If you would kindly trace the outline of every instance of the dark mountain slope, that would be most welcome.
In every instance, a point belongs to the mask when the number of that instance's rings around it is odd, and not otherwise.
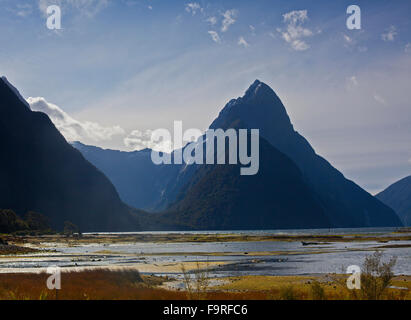
[[[403,222],[405,226],[411,226],[411,175],[393,184],[383,191],[376,196],[378,199],[395,210]]]
[[[243,97],[230,101],[209,128],[224,128],[227,124],[239,120],[244,122],[248,128],[260,128],[260,133],[271,145],[291,158],[301,170],[306,181],[319,197],[329,219],[336,227],[369,227],[398,226],[402,224],[393,210],[365,191],[353,182],[345,178],[338,170],[333,167],[323,158],[317,155],[306,139],[295,131],[288,116],[284,106],[273,90],[265,84],[256,80]]]
[[[0,83],[0,148],[2,152],[0,159],[0,208],[11,209],[21,215],[29,211],[34,211],[42,213],[48,217],[52,227],[58,229],[62,229],[64,221],[68,220],[78,225],[82,231],[120,231],[137,229],[138,223],[135,216],[129,207],[122,203],[115,189],[108,179],[82,156],[80,152],[69,145],[52,123],[46,114],[37,112],[32,112],[5,80],[1,78]]]
[[[264,139],[260,139],[260,170],[255,176],[240,176],[240,165],[200,165],[191,178],[189,184],[185,186],[186,191],[182,199],[169,208],[159,221],[173,228],[180,229],[202,229],[206,230],[231,229],[323,228],[331,225],[324,213],[323,209],[313,193],[303,180],[301,172],[289,158],[274,148]]]

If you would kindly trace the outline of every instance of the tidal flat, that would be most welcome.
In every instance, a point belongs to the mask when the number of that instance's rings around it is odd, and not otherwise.
[[[21,274],[32,275],[41,275],[51,266],[59,266],[64,274],[80,274],[94,271],[118,273],[126,272],[137,272],[143,277],[150,277],[158,280],[156,285],[150,284],[158,289],[185,293],[187,285],[184,280],[185,276],[193,277],[199,272],[206,274],[208,279],[208,292],[229,292],[234,293],[278,291],[285,286],[294,286],[304,293],[301,298],[307,299],[310,285],[315,282],[322,283],[330,297],[338,298],[340,291],[335,284],[331,285],[330,275],[344,274],[348,266],[355,265],[362,266],[365,257],[377,251],[381,251],[385,259],[396,257],[397,261],[393,269],[396,277],[392,290],[401,292],[401,297],[409,297],[411,270],[411,229],[402,229],[358,229],[267,231],[175,232],[131,233],[98,233],[68,236],[62,235],[22,236],[2,235],[3,239],[14,249],[10,251],[4,250],[0,252],[0,288],[3,279]],[[266,296],[257,295],[259,299]]]

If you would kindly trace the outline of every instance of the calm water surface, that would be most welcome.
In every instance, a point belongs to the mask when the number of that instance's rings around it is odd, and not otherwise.
[[[122,266],[131,266],[136,263],[153,264],[173,263],[187,261],[224,261],[230,263],[212,270],[212,275],[217,276],[253,275],[297,275],[321,273],[342,272],[349,265],[362,265],[365,256],[371,254],[378,248],[383,251],[385,259],[395,255],[398,259],[394,270],[396,274],[411,274],[411,248],[383,248],[387,245],[411,245],[411,241],[393,241],[386,243],[381,243],[377,241],[365,242],[333,242],[319,245],[303,246],[301,242],[259,241],[255,242],[161,243],[140,242],[123,244],[93,244],[70,247],[62,246],[56,247],[56,253],[36,255],[17,259],[5,258],[0,260],[0,272],[5,272],[31,270],[35,268],[44,268],[54,264],[63,267]],[[379,229],[354,229],[270,230],[246,231],[214,231],[192,232],[143,232],[158,234],[231,234],[254,235],[321,235],[330,234],[348,236],[354,234],[386,235],[391,235],[395,228],[381,228]],[[263,252],[281,252],[277,255],[264,255]],[[214,253],[218,256],[206,256],[205,253]]]

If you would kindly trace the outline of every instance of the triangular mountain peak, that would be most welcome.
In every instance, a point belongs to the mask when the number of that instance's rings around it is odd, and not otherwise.
[[[244,100],[250,99],[258,97],[264,97],[274,99],[279,99],[278,97],[272,88],[263,82],[262,82],[257,79],[254,82],[247,90],[245,94],[242,98]]]
[[[253,128],[269,127],[276,128],[276,132],[279,134],[288,134],[294,131],[289,117],[283,104],[280,99],[271,87],[259,80],[255,80],[251,86],[245,92],[244,96],[237,99],[233,99],[223,108],[218,117],[210,126],[211,129],[223,128],[227,128],[234,122],[240,120],[248,124],[248,127]]]

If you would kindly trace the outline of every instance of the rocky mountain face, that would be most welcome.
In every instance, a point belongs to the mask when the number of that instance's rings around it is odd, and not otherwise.
[[[31,111],[18,92],[5,78],[0,78],[0,148],[2,152],[0,159],[0,208],[13,210],[20,216],[32,211],[44,214],[50,222],[51,227],[58,230],[62,229],[65,221],[70,221],[79,226],[81,231],[120,231],[135,230],[139,228],[136,212],[121,201],[115,188],[102,172],[97,169],[82,156],[80,152],[67,143],[65,139],[55,127],[46,114]]]
[[[246,92],[243,97],[230,101],[224,108],[210,127],[214,128],[225,127],[227,123],[240,119],[249,128],[260,128],[260,134],[274,147],[289,157],[300,169],[306,182],[318,196],[326,214],[333,226],[338,227],[368,227],[397,226],[402,224],[394,211],[354,183],[346,178],[326,160],[317,154],[305,138],[295,131],[284,106],[279,98],[271,88],[257,79]]]
[[[411,176],[406,177],[393,184],[386,189],[380,193],[376,195],[378,199],[395,210],[405,226],[411,226]]]
[[[176,229],[228,230],[233,229],[273,229],[296,228],[320,228],[329,227],[330,223],[316,195],[305,182],[301,172],[295,164],[285,155],[274,148],[265,139],[260,139],[260,155],[259,170],[256,175],[244,176],[240,174],[240,165],[200,165],[184,187],[177,199],[161,216],[159,222]]]

